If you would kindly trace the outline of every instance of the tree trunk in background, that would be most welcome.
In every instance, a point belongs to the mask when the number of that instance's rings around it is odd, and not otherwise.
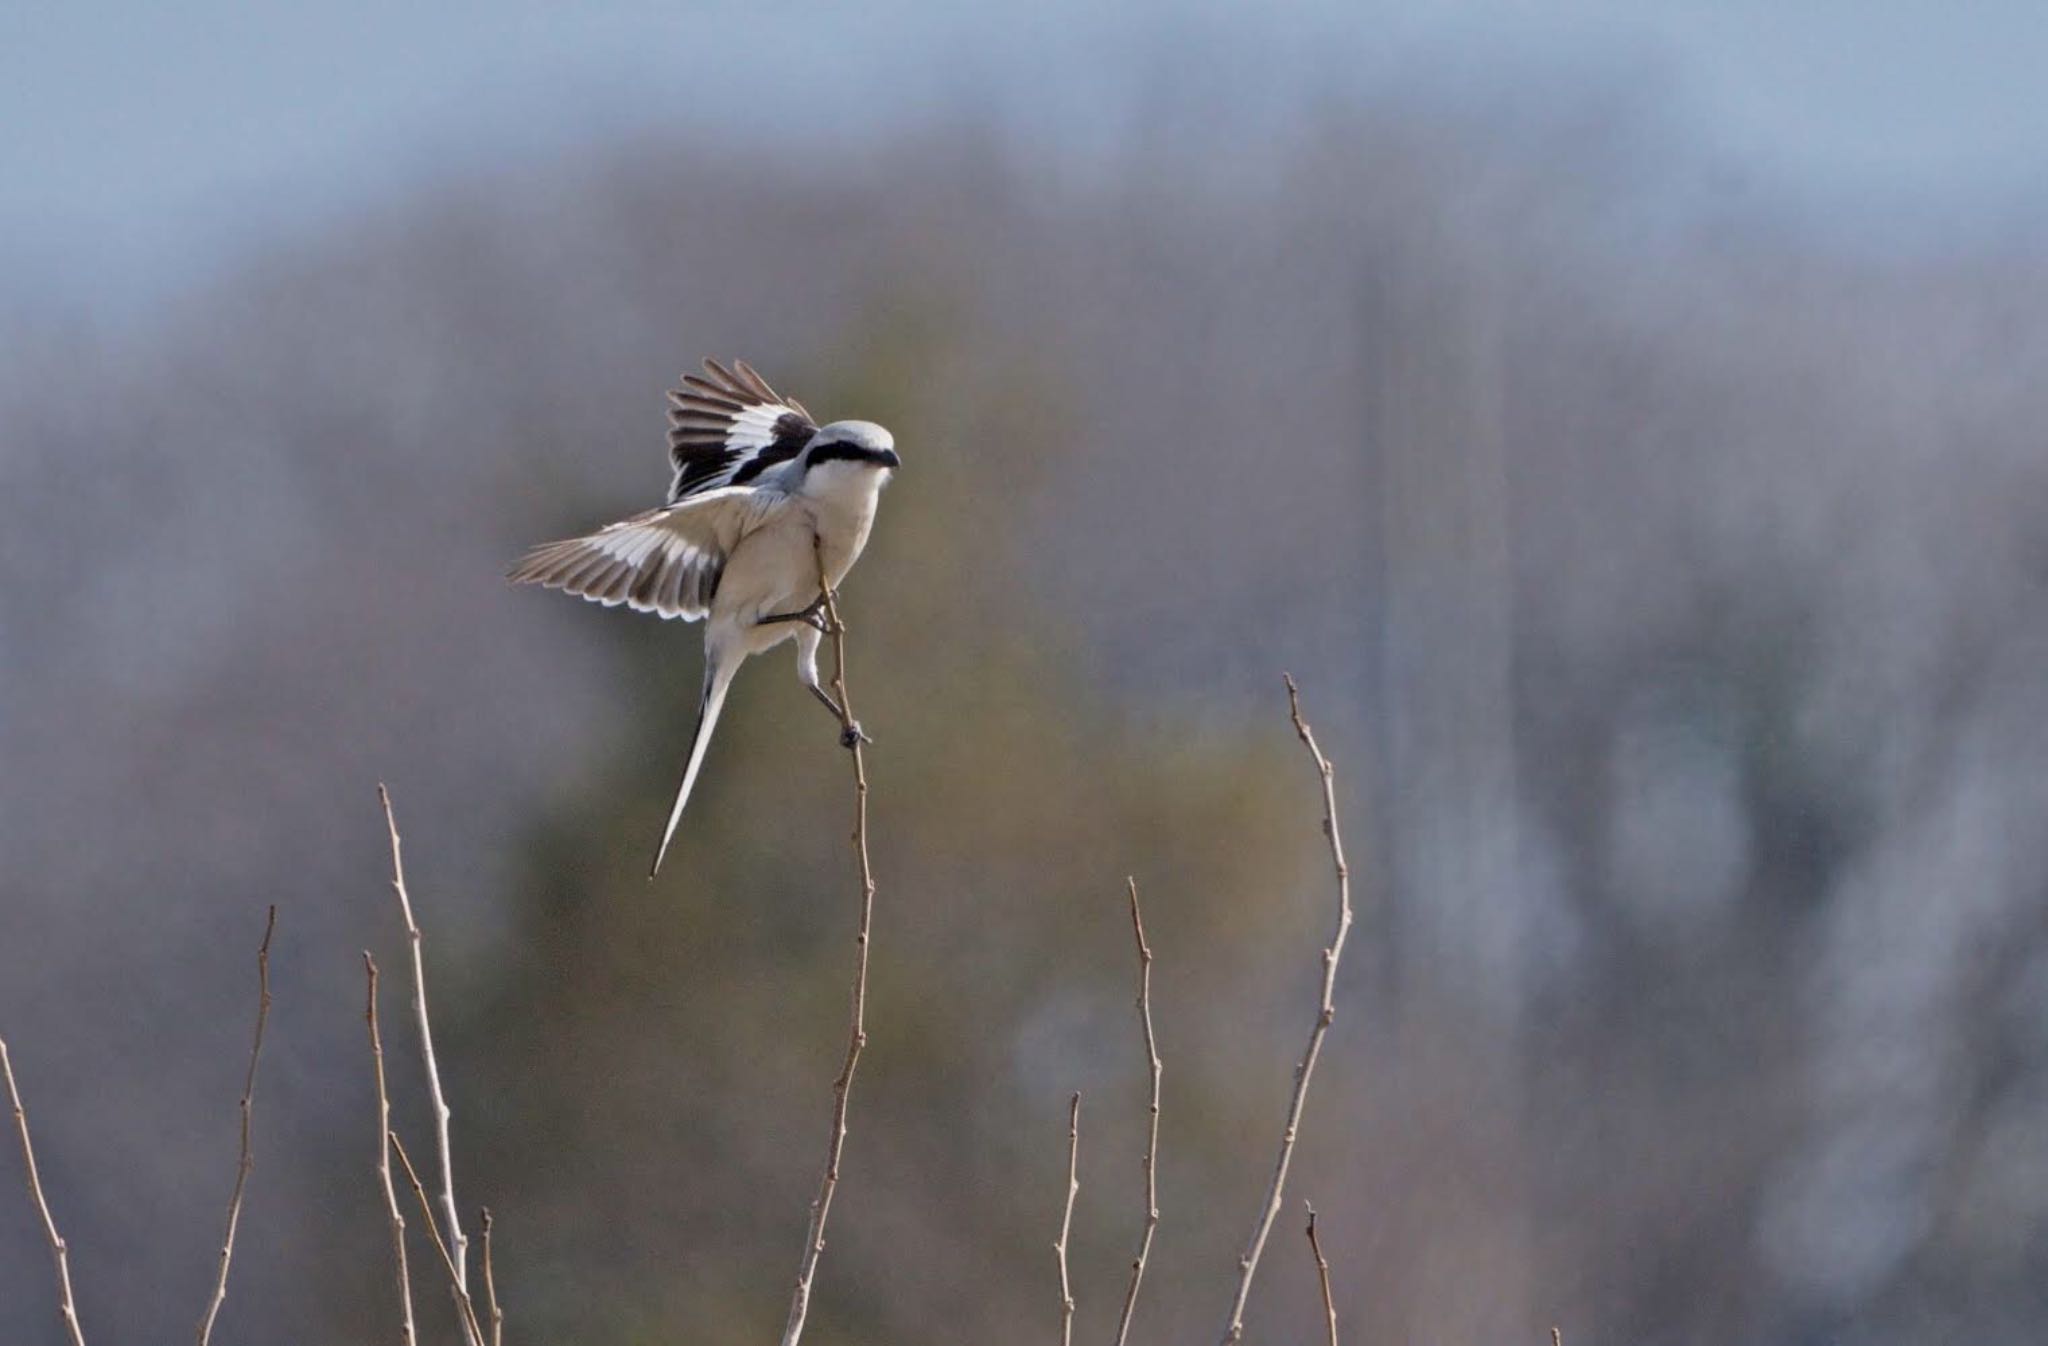
[[[1441,222],[1415,220],[1412,264],[1390,266],[1365,320],[1371,450],[1381,464],[1377,530],[1383,576],[1381,814],[1395,995],[1395,1037],[1405,1064],[1455,1044],[1465,1065],[1449,1073],[1465,1082],[1446,1106],[1486,1108],[1498,1147],[1478,1166],[1444,1156],[1442,1223],[1412,1270],[1416,1304],[1434,1307],[1400,1334],[1419,1339],[1485,1339],[1531,1321],[1529,1175],[1522,1151],[1529,1096],[1523,1075],[1523,1016],[1530,991],[1528,899],[1520,884],[1514,693],[1514,559],[1503,362],[1503,269],[1498,250],[1475,249],[1480,265],[1452,276],[1430,269],[1428,236]],[[1456,1304],[1464,1314],[1446,1321],[1443,1307]]]

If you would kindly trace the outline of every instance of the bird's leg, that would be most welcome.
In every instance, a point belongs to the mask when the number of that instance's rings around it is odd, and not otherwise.
[[[811,684],[810,690],[842,726],[841,745],[849,750],[857,743],[872,744],[873,740],[866,735],[857,721],[850,720],[841,706],[822,686]]]
[[[833,716],[841,727],[840,745],[850,750],[860,743],[871,743],[857,722],[850,718],[843,707],[821,684],[816,661],[821,635],[805,632],[798,635],[798,673],[801,682]]]
[[[835,699],[821,685],[813,684],[808,688],[818,700],[825,706],[835,719],[844,724],[848,718],[843,709]]]
[[[763,625],[795,621],[804,623],[825,634],[830,632],[824,613],[826,599],[822,593],[813,603],[798,612],[769,615],[757,619],[756,624]]]

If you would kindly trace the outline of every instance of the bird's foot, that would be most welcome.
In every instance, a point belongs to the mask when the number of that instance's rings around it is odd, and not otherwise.
[[[842,729],[840,740],[842,747],[851,750],[861,744],[873,745],[873,740],[864,733],[858,721],[852,721]]]
[[[756,625],[763,625],[790,622],[801,622],[814,628],[822,634],[829,634],[829,625],[825,615],[825,601],[822,595],[805,609],[796,612],[770,615],[757,619]]]

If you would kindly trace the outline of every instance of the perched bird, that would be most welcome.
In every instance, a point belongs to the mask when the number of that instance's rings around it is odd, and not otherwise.
[[[706,359],[704,375],[687,374],[669,395],[670,453],[674,471],[667,504],[580,537],[538,545],[508,574],[511,581],[555,588],[604,604],[688,620],[706,618],[704,677],[697,721],[681,781],[649,874],[658,871],[691,792],[731,681],[743,660],[794,637],[800,681],[843,723],[847,717],[819,680],[816,655],[826,627],[819,575],[835,590],[867,543],[881,490],[900,463],[890,431],[872,422],[846,419],[819,427],[798,401],[780,396],[744,361],[730,369]],[[843,732],[849,747],[860,734],[857,723]]]

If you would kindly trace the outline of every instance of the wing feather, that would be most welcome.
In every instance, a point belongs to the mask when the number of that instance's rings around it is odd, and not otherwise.
[[[789,499],[779,491],[748,487],[721,487],[607,526],[585,536],[541,544],[530,551],[508,574],[511,581],[559,589],[610,607],[623,604],[633,610],[693,621],[707,614],[727,559],[740,540],[769,520]]]
[[[732,369],[707,358],[703,374],[685,374],[668,394],[670,455],[674,473],[669,494],[672,504],[706,491],[752,482],[768,468],[797,456],[817,427],[801,404],[776,394],[770,385],[744,361],[735,361]]]
[[[735,360],[734,365],[740,379],[754,392],[766,401],[778,403],[783,401],[766,382],[743,360]]]

